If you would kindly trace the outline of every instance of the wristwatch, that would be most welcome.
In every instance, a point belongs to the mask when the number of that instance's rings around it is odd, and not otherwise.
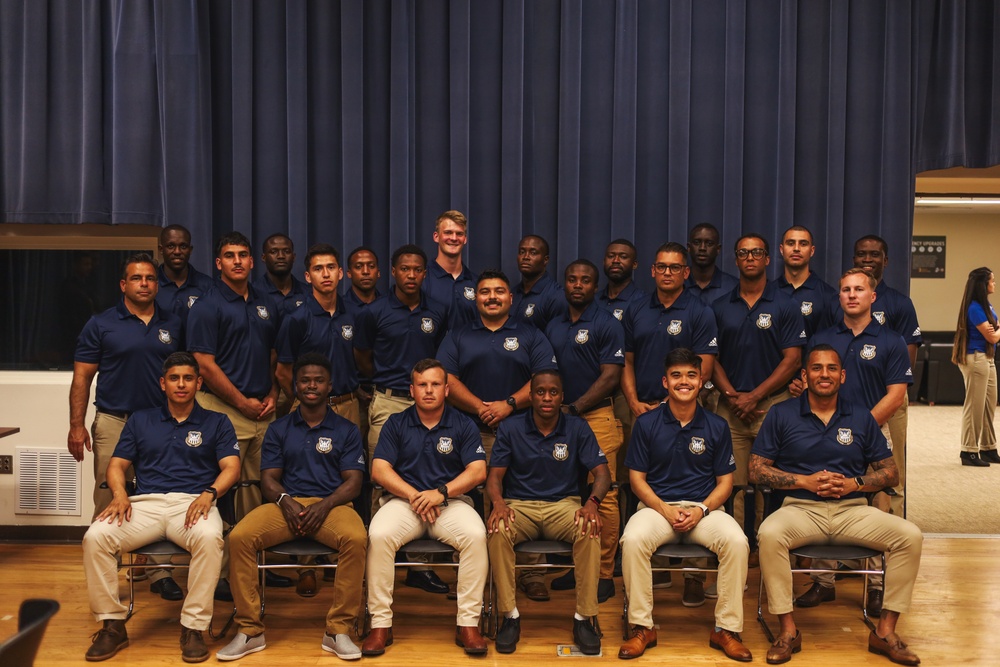
[[[579,416],[579,411],[576,406],[575,404],[571,403],[567,405],[567,409],[569,413],[570,414],[574,416]]]
[[[218,494],[216,489],[215,488],[210,486],[203,491],[204,494],[206,492],[211,494],[213,499],[213,501],[217,500]]]
[[[509,396],[505,402],[514,410],[518,409],[517,408],[517,403],[516,399],[512,396]]]
[[[284,497],[290,497],[290,494],[284,492],[279,495],[275,502],[280,508],[280,504]]]
[[[448,506],[448,500],[449,498],[447,485],[443,485],[437,488],[438,492],[442,494],[444,498],[442,505],[444,506]]]
[[[710,512],[710,510],[706,504],[702,503],[696,503],[696,507],[697,506],[701,508],[703,512],[703,516],[708,516]]]
[[[854,480],[858,486],[859,491],[865,484],[865,483],[862,476],[858,476],[854,478]]]

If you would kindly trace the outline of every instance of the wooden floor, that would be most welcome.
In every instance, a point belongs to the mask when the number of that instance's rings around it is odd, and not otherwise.
[[[1000,538],[970,539],[931,537],[926,540],[912,611],[901,620],[900,632],[926,665],[998,665],[989,640],[1000,616]],[[469,658],[453,643],[455,602],[397,585],[394,626],[395,643],[381,658],[365,659],[383,666],[497,664],[567,665],[584,659],[556,657],[556,644],[571,643],[572,592],[554,592],[550,603],[518,601],[522,616],[522,639],[515,654],[503,656],[491,649],[485,658]],[[31,596],[57,598],[63,606],[50,625],[36,663],[41,666],[82,665],[91,634],[98,626],[89,613],[79,546],[0,545],[0,638],[14,633],[19,602]],[[867,653],[867,633],[858,609],[861,584],[854,578],[839,583],[837,601],[795,613],[804,637],[803,650],[789,663],[796,666],[889,665],[888,659]],[[337,658],[319,649],[330,588],[324,588],[316,598],[304,601],[290,589],[269,592],[267,622],[268,650],[244,658],[238,664],[274,667],[339,664]],[[681,584],[657,593],[654,617],[659,626],[659,645],[638,661],[689,667],[735,664],[707,645],[712,622],[713,604],[690,610],[680,605]],[[179,603],[169,603],[150,593],[146,584],[138,584],[137,612],[128,626],[131,645],[106,664],[136,666],[179,664]],[[621,641],[621,592],[601,606],[600,622],[604,633],[604,655],[596,661],[614,664]],[[743,639],[762,665],[768,643],[754,618],[759,570],[752,570],[744,605],[746,618]],[[221,603],[216,606],[217,623],[231,609]],[[455,570],[441,569],[442,578],[451,579]],[[213,653],[233,636],[209,646]],[[805,590],[804,577],[795,590]],[[122,576],[122,593],[128,592]]]

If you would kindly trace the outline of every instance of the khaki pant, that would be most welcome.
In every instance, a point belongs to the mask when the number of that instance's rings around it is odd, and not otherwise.
[[[282,511],[276,504],[268,503],[253,510],[230,532],[230,577],[236,610],[237,629],[251,637],[265,631],[260,615],[260,602],[256,564],[258,551],[296,538],[288,527]],[[360,609],[367,548],[367,535],[361,520],[351,506],[341,505],[332,509],[319,529],[309,537],[338,551],[338,565],[333,594],[333,601],[326,615],[326,632],[331,635],[349,634]],[[305,506],[319,502],[321,498],[294,498]]]
[[[624,461],[626,457],[628,445],[630,441],[633,416],[626,399],[623,393],[619,390],[615,394],[613,399],[614,403],[614,413],[621,426],[622,432],[622,443],[618,453],[615,475],[614,479],[628,481],[628,470],[624,465]]]
[[[893,458],[899,472],[899,482],[894,488],[896,495],[889,498],[890,513],[906,518],[905,503],[906,469],[906,449],[908,414],[908,396],[904,393],[904,402],[889,419],[887,423]],[[885,496],[876,496],[875,505],[880,506],[884,505]]]
[[[213,610],[213,594],[219,578],[223,546],[221,518],[214,505],[206,519],[197,521],[191,528],[184,528],[186,513],[197,495],[182,493],[150,494],[131,497],[132,515],[130,520],[122,524],[101,522],[92,524],[83,538],[83,559],[91,611],[99,622],[108,619],[125,620],[128,607],[120,602],[117,563],[118,555],[159,540],[170,540],[190,552],[191,556],[188,578],[188,590],[183,602],[180,619],[182,626],[203,632],[209,628]]]
[[[769,608],[772,614],[792,613],[793,606],[792,579],[789,550],[806,544],[821,543],[857,545],[885,552],[886,570],[883,609],[903,613],[908,611],[919,566],[923,537],[919,527],[906,520],[871,507],[862,498],[839,501],[817,501],[786,498],[782,507],[770,515],[761,525],[758,534],[762,575],[767,591]]]
[[[689,533],[675,533],[668,521],[656,510],[640,505],[640,509],[629,520],[622,537],[622,562],[624,583],[629,603],[628,623],[648,628],[653,627],[653,602],[651,560],[653,552],[662,544],[682,542],[704,546],[717,554],[719,561],[717,582],[718,596],[715,612],[715,622],[718,627],[735,632],[743,632],[743,592],[747,577],[749,546],[746,536],[737,522],[723,511],[714,511],[704,518]],[[693,502],[670,503],[682,507],[694,507]]]
[[[958,366],[964,379],[966,393],[962,415],[962,436],[961,449],[965,452],[977,452],[997,449],[997,440],[993,422],[997,403],[997,375],[995,361],[982,352],[977,352],[966,356],[966,362]]]
[[[106,472],[127,420],[98,411],[91,426],[92,444],[95,486],[93,495],[94,507],[93,521],[111,502],[113,495],[109,488],[100,488],[106,481]],[[134,476],[134,472],[131,466],[126,472],[126,481],[130,481]]]
[[[613,407],[609,405],[586,412],[583,416],[593,431],[602,450],[606,456],[612,483],[617,480],[618,453],[622,445],[623,435],[622,425],[616,418]],[[618,504],[618,488],[611,488],[599,506],[599,513],[602,523],[600,573],[600,579],[611,579],[613,575],[615,555],[618,544],[621,516]],[[589,481],[594,481],[591,475]]]
[[[436,539],[459,551],[459,563],[457,579],[457,626],[478,626],[489,566],[485,525],[467,496],[459,496],[449,500],[448,506],[442,507],[440,515],[433,524],[424,523],[403,498],[390,497],[372,519],[369,529],[369,544],[367,558],[368,599],[373,628],[392,627],[392,605],[395,574],[395,555],[402,545],[420,538]]]
[[[367,448],[370,475],[375,450],[382,428],[390,416],[401,412],[414,404],[413,400],[395,396],[391,397],[376,391],[373,396],[369,406],[368,417],[369,429],[368,433]],[[382,490],[372,490],[371,513],[373,517],[381,506],[380,499],[382,495]]]
[[[576,613],[586,617],[596,616],[598,612],[597,589],[601,545],[598,540],[582,535],[580,526],[576,525],[574,516],[581,506],[579,497],[570,497],[557,501],[506,500],[507,505],[515,514],[513,529],[508,531],[501,523],[501,531],[488,535],[489,558],[493,569],[493,577],[497,588],[498,608],[501,613],[511,612],[516,606],[514,545],[530,540],[547,539],[572,543],[576,584]]]

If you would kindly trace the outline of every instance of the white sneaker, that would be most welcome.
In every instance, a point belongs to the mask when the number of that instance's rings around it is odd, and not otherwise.
[[[216,653],[216,658],[221,661],[230,661],[237,660],[250,654],[264,650],[266,647],[265,637],[263,633],[255,637],[248,637],[244,632],[238,632],[232,641],[227,645]]]
[[[347,634],[337,634],[333,637],[325,632],[321,646],[324,651],[333,653],[342,660],[359,660],[362,656],[362,652],[353,642]]]

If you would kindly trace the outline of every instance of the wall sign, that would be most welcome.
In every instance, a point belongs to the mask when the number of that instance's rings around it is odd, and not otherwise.
[[[945,278],[946,248],[946,236],[916,236],[912,238],[911,249],[911,278]]]

